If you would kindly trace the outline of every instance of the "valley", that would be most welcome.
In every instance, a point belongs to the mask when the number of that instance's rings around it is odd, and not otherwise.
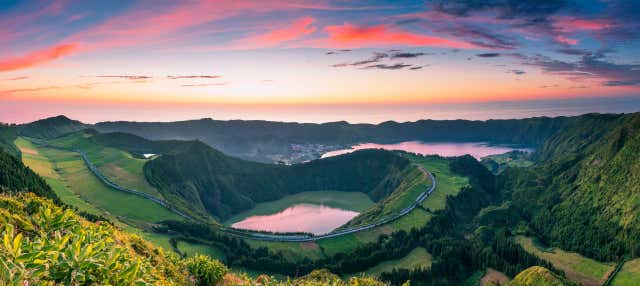
[[[522,204],[536,197],[530,191],[548,185],[526,183],[536,179],[535,170],[548,175],[547,168],[562,168],[563,160],[573,152],[592,152],[590,148],[558,152],[563,143],[545,143],[532,153],[518,151],[491,155],[479,161],[472,156],[450,157],[417,154],[401,151],[361,150],[290,166],[253,162],[230,157],[198,141],[154,141],[124,133],[102,133],[86,128],[70,128],[77,131],[30,138],[19,131],[13,142],[24,164],[44,179],[63,203],[88,216],[108,220],[121,230],[140,235],[166,251],[193,258],[198,253],[226,262],[234,273],[269,273],[283,277],[320,268],[326,268],[346,279],[363,274],[395,283],[394,281],[451,277],[441,267],[466,261],[465,254],[456,252],[456,248],[476,256],[488,251],[495,254],[480,264],[471,264],[459,279],[472,284],[514,276],[528,265],[541,265],[583,285],[602,285],[606,280],[612,285],[630,285],[637,273],[634,259],[621,262],[579,252],[574,248],[552,243],[553,248],[543,247],[536,240],[554,237],[540,234],[538,220],[547,215]],[[575,127],[594,120],[606,123],[591,142],[614,136],[613,146],[627,146],[629,138],[620,139],[620,129],[605,131],[606,126],[621,121],[634,125],[634,117],[586,116],[575,120]],[[103,176],[115,185],[140,192],[145,195],[131,194],[106,185],[96,174]],[[595,157],[577,157],[589,162],[612,154],[595,152]],[[571,126],[564,133],[550,137],[549,142],[559,142],[559,136],[574,134]],[[533,216],[532,222],[524,224],[526,212]],[[317,225],[313,225],[314,217],[327,219]],[[171,209],[190,214],[186,219]],[[565,179],[560,177],[553,185],[562,184]],[[245,228],[272,232],[248,232]],[[94,166],[99,173],[93,173],[89,166]],[[499,253],[518,253],[515,257]],[[350,215],[339,219],[340,212]],[[148,198],[158,198],[162,205]],[[281,216],[278,222],[271,216]]]

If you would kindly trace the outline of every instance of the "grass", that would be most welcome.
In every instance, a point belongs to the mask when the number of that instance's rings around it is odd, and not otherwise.
[[[305,258],[316,259],[323,258],[324,256],[321,249],[317,243],[313,242],[294,243],[290,242],[272,242],[252,240],[246,240],[247,243],[253,247],[257,248],[260,247],[267,247],[271,251],[277,252],[278,251],[282,251],[284,258],[289,261],[300,261]]]
[[[409,231],[413,228],[420,228],[423,226],[431,219],[432,215],[424,210],[419,208],[416,208],[411,212],[397,220],[389,224],[395,230],[402,230]]]
[[[79,149],[86,153],[93,164],[106,176],[115,183],[125,187],[147,193],[160,198],[163,196],[158,191],[146,181],[143,171],[143,166],[149,160],[145,159],[134,158],[129,152],[105,146],[89,140],[91,135],[84,133],[74,133],[53,140],[49,142],[51,145],[68,149]]]
[[[177,245],[180,252],[184,253],[188,257],[193,256],[196,254],[201,254],[209,256],[212,258],[217,259],[221,261],[226,261],[226,257],[223,252],[214,246],[202,244],[186,242],[182,240],[178,240]]]
[[[363,273],[369,276],[378,276],[384,272],[390,272],[394,269],[406,269],[411,270],[417,268],[430,268],[432,263],[432,258],[431,254],[427,252],[427,250],[421,247],[417,247],[405,256],[399,259],[385,261],[378,264],[372,267],[361,273],[353,274],[348,276],[355,276],[360,275]]]
[[[23,163],[41,176],[42,176],[52,189],[65,204],[73,206],[80,211],[82,211],[93,214],[103,214],[100,210],[83,200],[69,189],[65,183],[64,178],[58,174],[54,165],[48,158],[40,153],[39,148],[29,141],[20,137],[15,141],[15,145],[21,150]]]
[[[119,220],[134,225],[159,222],[167,219],[179,220],[183,219],[163,207],[144,198],[114,190],[106,186],[90,172],[82,160],[78,153],[43,147],[32,144],[23,138],[19,138],[16,143],[24,148],[37,151],[37,157],[33,154],[23,160],[27,165],[35,166],[34,171],[44,176],[51,183],[52,187],[65,203],[75,206],[80,210],[102,214],[108,217],[115,217]],[[55,172],[53,176],[51,171]]]
[[[360,192],[319,191],[306,192],[290,195],[274,201],[257,204],[253,209],[246,211],[234,216],[225,222],[227,226],[251,216],[258,215],[265,215],[277,213],[293,205],[302,203],[324,205],[331,207],[360,212],[374,205],[373,201],[365,194]]]
[[[627,261],[613,279],[610,284],[612,286],[634,286],[639,284],[640,278],[640,258],[636,259]]]
[[[446,159],[441,157],[433,156],[420,157],[420,156],[407,155],[409,159],[415,163],[420,165],[433,174],[437,182],[437,187],[428,198],[423,201],[422,206],[430,211],[434,211],[444,209],[447,196],[455,196],[460,190],[460,189],[469,184],[468,178],[455,174],[451,171],[449,166],[450,162]]]
[[[565,251],[557,248],[543,249],[536,245],[534,239],[523,236],[516,236],[515,241],[523,247],[527,251],[543,259],[548,261],[555,267],[565,272],[566,277],[585,286],[592,285],[601,285],[607,278],[610,272],[614,270],[616,264],[599,262],[581,255],[577,253]]]

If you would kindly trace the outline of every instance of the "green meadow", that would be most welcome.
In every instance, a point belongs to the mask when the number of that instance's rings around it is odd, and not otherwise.
[[[634,286],[640,284],[640,258],[627,261],[613,279],[610,284],[612,286]]]
[[[557,248],[545,249],[539,246],[533,238],[522,236],[516,236],[515,241],[523,247],[526,251],[535,255],[538,257],[548,261],[555,267],[565,272],[566,277],[583,285],[602,285],[606,280],[615,267],[615,263],[603,263],[583,256],[577,253],[565,251]]]
[[[27,149],[33,154],[25,156],[23,160],[27,166],[33,166],[34,171],[53,182],[52,186],[57,193],[59,193],[64,202],[76,207],[80,210],[96,213],[104,213],[107,217],[114,216],[119,220],[134,225],[154,223],[170,219],[178,220],[182,218],[163,207],[147,199],[134,195],[115,190],[106,186],[90,172],[78,153],[39,146],[31,143],[23,138],[19,138],[15,144]]]
[[[370,268],[363,272],[365,274],[371,276],[378,276],[384,272],[390,272],[395,269],[406,269],[427,268],[431,267],[432,261],[432,256],[427,251],[427,250],[421,247],[417,247],[408,254],[400,259],[390,260],[385,261],[380,263],[375,266]],[[360,275],[363,273],[359,273],[355,275],[349,275],[352,276]]]

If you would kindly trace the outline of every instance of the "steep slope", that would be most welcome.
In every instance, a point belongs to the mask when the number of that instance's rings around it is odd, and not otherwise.
[[[84,124],[78,121],[70,119],[61,115],[60,116],[52,117],[44,119],[21,125],[19,125],[19,134],[23,136],[35,138],[54,138],[66,134],[81,130],[87,128]]]
[[[43,197],[49,198],[57,202],[60,200],[43,179],[23,164],[20,160],[4,151],[0,150],[0,193],[21,192],[31,192]]]
[[[17,137],[17,128],[14,126],[5,125],[0,123],[0,149],[16,157],[20,157],[20,152],[16,146],[15,146],[14,142]]]
[[[508,170],[502,175],[503,187],[512,197],[514,205],[521,210],[523,217],[529,217],[533,228],[539,233],[545,241],[566,250],[572,250],[603,261],[616,260],[626,254],[634,257],[640,255],[640,219],[640,155],[640,113],[627,115],[595,115],[583,117],[582,122],[577,122],[548,140],[537,155],[541,161],[538,167],[528,170]]]
[[[411,166],[408,160],[392,153],[380,150],[370,150],[289,166],[258,163],[230,157],[198,141],[180,142],[160,142],[159,152],[164,155],[150,161],[144,167],[145,175],[148,181],[162,192],[164,197],[191,207],[202,208],[212,215],[223,220],[238,212],[253,207],[256,202],[275,200],[286,195],[306,191],[332,190],[341,191],[357,191],[366,193],[375,201],[382,199],[396,187],[404,171]]]

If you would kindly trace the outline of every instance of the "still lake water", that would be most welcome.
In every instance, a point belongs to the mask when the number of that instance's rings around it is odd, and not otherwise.
[[[276,232],[308,232],[316,234],[325,234],[344,224],[359,214],[358,212],[329,207],[328,206],[309,204],[295,204],[275,214],[252,216],[231,225],[235,228],[257,230]]]
[[[478,159],[490,155],[501,154],[515,150],[520,150],[531,151],[528,149],[518,148],[514,148],[506,146],[492,145],[484,143],[431,143],[415,141],[410,141],[392,144],[388,144],[366,143],[355,145],[348,149],[335,150],[323,154],[322,158],[340,155],[363,149],[373,149],[400,150],[425,155],[438,155],[446,157],[455,156],[460,156],[468,154]]]
[[[231,225],[236,228],[277,232],[308,232],[316,234],[325,234],[344,224],[359,214],[358,212],[329,207],[321,205],[307,204],[295,204],[275,214],[251,216]],[[489,155],[500,154],[515,150],[531,150],[514,148],[506,146],[499,146],[482,143],[430,143],[413,141],[391,144],[385,144],[367,143],[355,145],[348,149],[337,150],[328,152],[321,156],[324,158],[352,152],[356,150],[374,148],[392,150],[400,150],[427,155],[435,154],[443,156],[458,156],[469,154],[478,159]]]

